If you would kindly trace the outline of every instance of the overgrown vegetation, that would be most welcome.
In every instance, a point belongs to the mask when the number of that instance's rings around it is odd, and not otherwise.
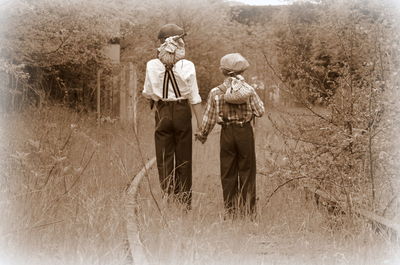
[[[1,143],[2,153],[1,206],[7,221],[0,231],[8,245],[31,244],[27,239],[37,240],[50,251],[55,247],[59,256],[68,255],[67,251],[79,252],[79,248],[95,253],[89,263],[99,263],[97,259],[125,261],[126,254],[122,240],[124,223],[120,194],[127,183],[142,165],[133,132],[122,127],[112,119],[103,116],[103,126],[97,127],[92,110],[95,104],[96,72],[105,69],[103,78],[112,82],[111,75],[120,69],[104,57],[103,48],[111,42],[121,44],[121,61],[135,62],[138,76],[138,88],[142,87],[146,61],[154,57],[158,41],[155,36],[163,23],[174,22],[182,26],[189,33],[186,37],[187,57],[195,63],[199,85],[203,97],[223,79],[218,69],[221,56],[230,52],[241,52],[252,64],[245,78],[251,82],[265,85],[266,92],[261,91],[270,115],[256,126],[259,178],[259,196],[260,230],[245,222],[250,232],[243,236],[251,242],[251,233],[268,232],[270,222],[277,226],[280,221],[298,215],[285,213],[278,201],[285,200],[285,209],[304,201],[299,199],[304,185],[317,187],[331,195],[338,205],[333,215],[319,214],[319,223],[330,223],[329,233],[351,234],[343,224],[346,216],[356,228],[365,232],[366,228],[354,212],[355,208],[364,208],[393,220],[398,220],[400,211],[399,192],[400,152],[398,136],[400,132],[398,103],[399,95],[400,40],[398,23],[399,9],[392,0],[322,0],[317,3],[301,3],[269,9],[265,7],[259,9],[231,7],[219,0],[83,1],[35,1],[19,0],[0,6],[0,71]],[[207,238],[223,241],[228,234],[214,235],[227,223],[218,216],[220,208],[209,201],[207,205],[197,202],[200,209],[187,219],[182,216],[173,221],[187,228],[181,235],[168,233],[160,223],[151,203],[142,193],[144,202],[143,229],[162,234],[147,238],[169,242],[169,236],[185,245],[199,233],[204,236],[197,244],[210,252],[207,262],[211,261],[213,245],[205,245]],[[154,149],[151,134],[153,117],[147,107],[140,101],[139,136],[145,154],[150,157]],[[284,229],[312,230],[316,227],[298,225],[313,221],[311,214],[306,214]],[[67,108],[50,106],[56,102],[66,103],[71,101],[89,112],[79,113]],[[273,110],[267,95],[272,88],[280,90],[280,100]],[[78,240],[75,249],[60,248],[60,240]],[[198,169],[198,174],[207,180],[212,176],[203,176],[203,171]],[[219,184],[202,180],[201,185]],[[201,222],[188,229],[198,217]],[[307,203],[307,212],[316,209]],[[197,191],[200,199],[205,189]],[[235,223],[227,225],[234,232]],[[198,255],[194,247],[190,255]]]
[[[272,120],[277,128],[288,141],[288,169],[282,173],[291,178],[307,179],[333,196],[345,209],[347,213],[352,213],[352,207],[363,207],[382,214],[389,214],[392,219],[398,210],[398,202],[397,195],[400,189],[398,181],[398,164],[394,163],[398,158],[398,140],[393,133],[399,131],[397,103],[399,86],[397,70],[399,66],[398,28],[396,22],[396,9],[389,2],[361,1],[331,2],[327,1],[317,5],[293,5],[287,10],[287,26],[278,29],[278,64],[273,64],[267,56],[265,58],[270,69],[287,92],[304,110],[304,115],[283,112],[280,118]]]
[[[1,131],[0,144],[1,148],[0,205],[3,221],[0,227],[0,259],[2,264],[83,264],[125,264],[130,257],[126,245],[126,229],[123,192],[133,176],[143,165],[136,159],[139,155],[132,129],[108,123],[103,123],[100,131],[96,124],[96,118],[91,115],[82,116],[69,108],[44,106],[41,110],[30,109],[22,114],[1,116]],[[152,124],[147,117],[142,117],[139,121],[141,125],[138,130],[146,160],[154,154],[150,134],[146,133]]]

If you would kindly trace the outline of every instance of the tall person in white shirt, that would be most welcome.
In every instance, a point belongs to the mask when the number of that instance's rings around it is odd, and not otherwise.
[[[187,209],[191,209],[192,189],[192,125],[191,121],[192,111],[195,115],[198,129],[201,124],[201,100],[197,83],[195,67],[191,61],[184,59],[185,54],[183,37],[185,34],[183,29],[174,24],[168,24],[161,27],[158,35],[161,45],[158,49],[158,58],[147,61],[146,72],[146,76],[144,84],[143,96],[149,99],[154,103],[155,111],[155,141],[157,164],[159,176],[160,184],[164,194],[175,199],[184,205]]]

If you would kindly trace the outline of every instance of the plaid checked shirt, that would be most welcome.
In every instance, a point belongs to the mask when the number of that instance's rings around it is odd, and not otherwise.
[[[224,98],[224,94],[226,90],[225,86],[222,85],[212,89],[209,94],[200,132],[202,137],[207,137],[214,127],[216,123],[221,124],[237,123],[248,122],[254,117],[252,116],[261,117],[264,113],[265,109],[263,103],[259,97],[256,92],[250,97],[247,103],[241,104],[230,104],[225,102]]]

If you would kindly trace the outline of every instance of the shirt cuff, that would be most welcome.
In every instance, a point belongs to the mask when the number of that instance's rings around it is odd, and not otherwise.
[[[142,94],[145,98],[150,99],[157,101],[158,100],[157,96],[153,93],[147,93],[146,91],[142,91]]]
[[[197,104],[198,104],[202,102],[202,100],[199,94],[195,95],[197,96],[191,97],[189,99],[190,104],[194,105]]]

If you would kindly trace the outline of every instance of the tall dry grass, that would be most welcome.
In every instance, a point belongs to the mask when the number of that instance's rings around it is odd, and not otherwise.
[[[0,207],[2,219],[0,230],[0,264],[126,264],[132,261],[127,249],[126,232],[126,222],[123,204],[123,190],[142,166],[137,143],[131,128],[126,128],[110,120],[97,127],[95,117],[89,114],[82,115],[62,107],[53,106],[38,110],[32,109],[20,114],[1,115],[0,157],[1,171]],[[399,259],[397,246],[388,241],[386,237],[376,235],[363,220],[356,220],[356,224],[343,223],[343,218],[329,216],[326,211],[317,208],[313,200],[307,199],[303,190],[296,185],[288,185],[277,192],[268,204],[264,202],[281,180],[274,172],[285,160],[281,140],[264,117],[256,126],[256,146],[258,158],[258,218],[254,221],[247,219],[224,219],[221,184],[219,178],[219,136],[218,127],[204,146],[195,141],[194,148],[193,209],[186,214],[178,205],[162,200],[155,168],[149,171],[149,181],[161,210],[160,212],[149,192],[147,178],[143,179],[138,199],[140,203],[139,226],[150,264],[395,264]],[[153,115],[141,104],[138,139],[145,160],[154,156],[153,137]]]
[[[142,184],[139,195],[141,210],[140,227],[144,245],[150,264],[287,264],[396,264],[400,261],[399,248],[384,235],[377,235],[365,220],[332,215],[322,205],[316,205],[314,198],[309,196],[303,188],[295,183],[285,186],[272,196],[268,204],[266,202],[276,187],[282,183],[282,177],[275,173],[286,163],[284,149],[287,144],[279,136],[266,117],[257,121],[255,128],[258,173],[257,178],[257,217],[254,222],[248,218],[231,219],[225,218],[222,200],[222,191],[219,175],[219,136],[218,127],[205,144],[194,143],[193,209],[187,214],[180,206],[160,199],[161,213],[149,195],[146,180]],[[149,174],[151,186],[158,186],[156,168]],[[158,188],[156,198],[162,198]]]
[[[141,167],[138,157],[137,144],[131,128],[121,126],[117,123],[106,122],[97,128],[95,117],[91,115],[82,115],[62,107],[52,106],[40,110],[31,109],[19,114],[10,114],[1,116],[1,202],[2,224],[0,228],[1,240],[1,261],[6,264],[125,264],[129,259],[126,243],[125,223],[123,207],[123,191],[134,175]],[[152,122],[150,115],[141,115],[139,133],[144,152],[148,157],[152,156],[151,136],[148,132]]]

